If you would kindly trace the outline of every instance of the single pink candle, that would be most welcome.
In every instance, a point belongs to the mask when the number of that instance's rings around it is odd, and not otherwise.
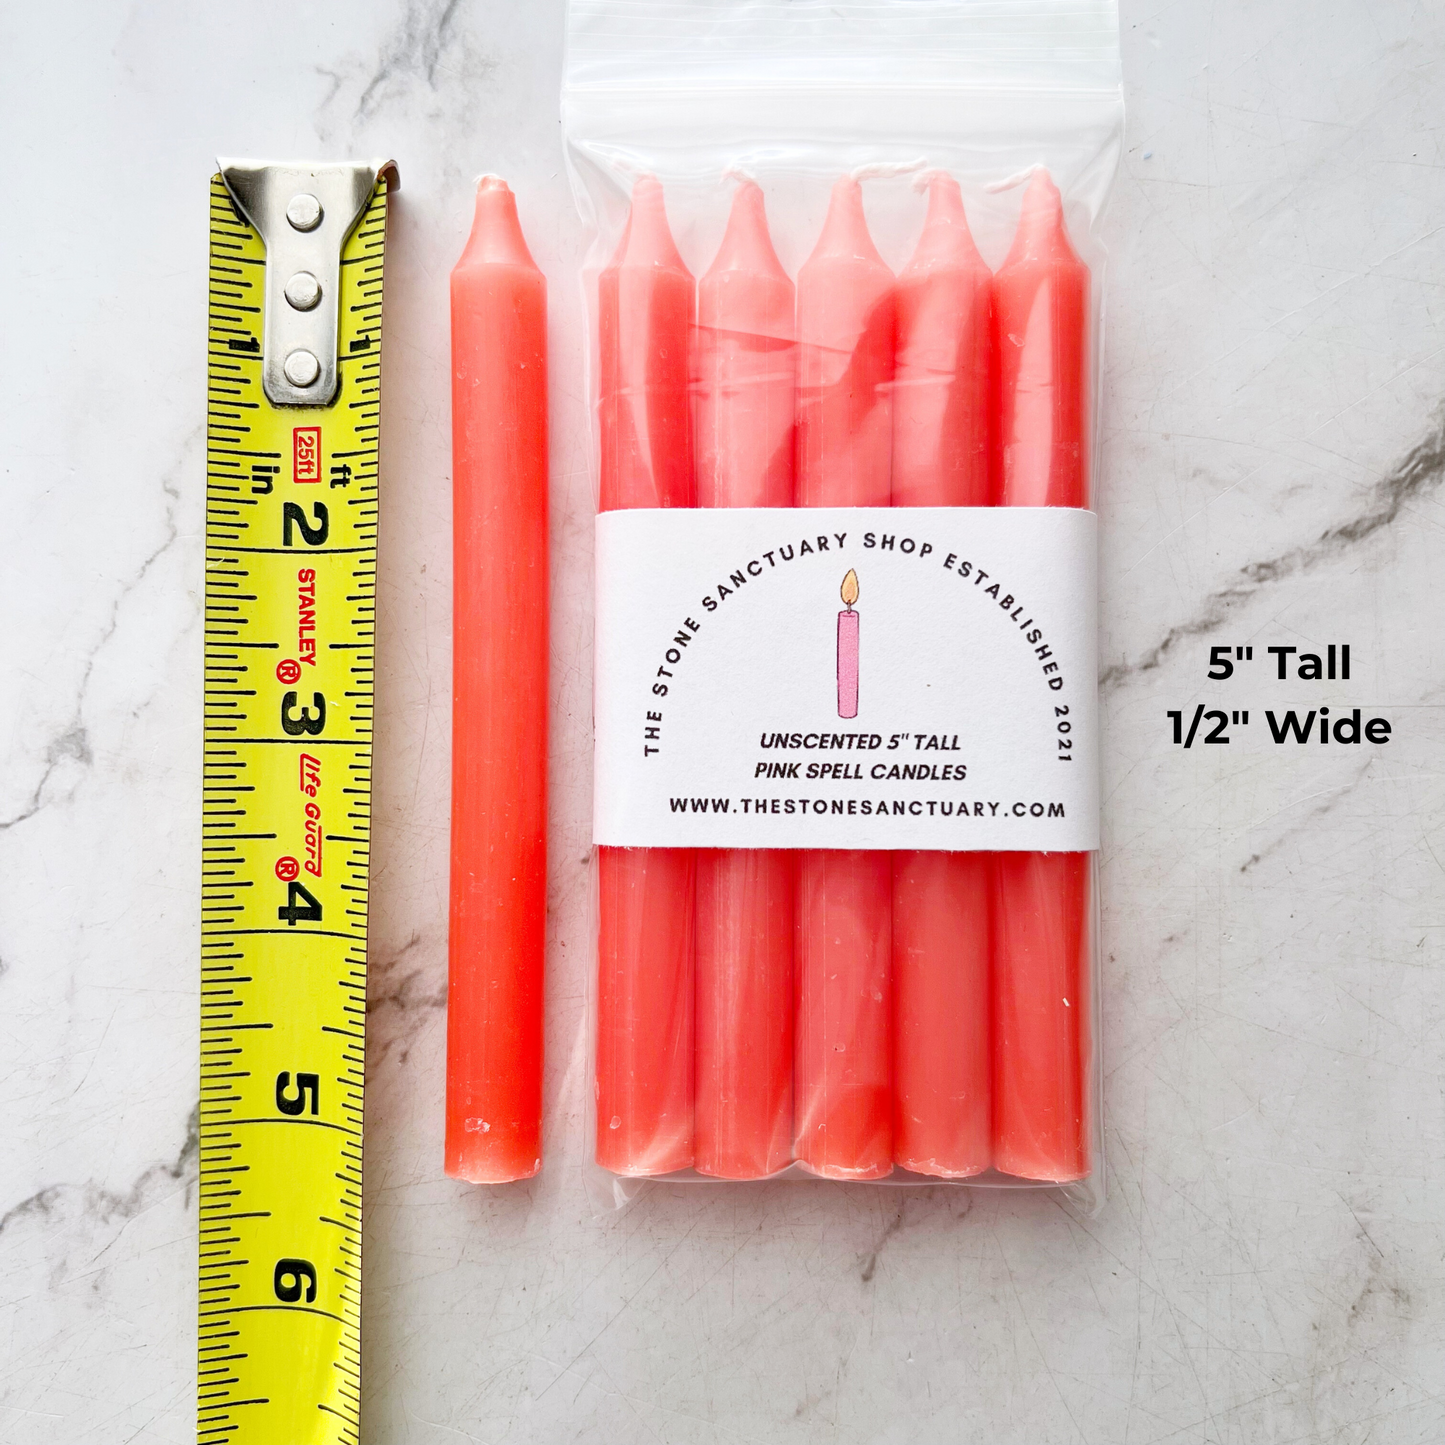
[[[1085,853],[1009,853],[996,856],[996,931],[993,980],[994,1068],[994,1162],[1000,1170],[1024,1178],[1061,1182],[1082,1179],[1092,1171],[1089,1081],[1092,1030],[1089,955],[1090,857]],[[1069,242],[1059,190],[1041,169],[1026,190],[1014,244],[994,280],[995,310],[1000,358],[1000,432],[1003,505],[1085,507],[1089,504],[1089,271]]]
[[[795,1057],[795,1155],[805,1170],[824,1177],[849,1180],[879,1179],[892,1171],[892,1072],[890,1015],[891,861],[888,852],[807,849],[800,854],[798,896],[798,992]],[[803,506],[878,506],[890,502],[895,308],[894,276],[876,250],[867,228],[858,181],[845,177],[836,182],[821,236],[798,276],[798,374],[797,499]]]
[[[696,946],[695,1167],[701,1174],[730,1179],[759,1179],[785,1168],[791,1159],[795,854],[781,849],[698,849],[697,860]],[[793,443],[796,357],[793,284],[780,264],[768,233],[762,190],[749,180],[738,186],[721,248],[698,286],[697,417],[698,502],[703,507],[791,507],[793,500]]]
[[[621,1175],[648,1176],[689,1168],[693,1162],[694,917],[695,854],[694,850],[599,848],[598,1006],[595,1080],[596,1160],[603,1167]],[[676,249],[667,221],[661,184],[646,175],[635,183],[629,222],[616,254],[599,278],[599,361],[600,509],[693,506],[695,495],[690,407],[690,355],[695,319],[695,283]]]
[[[839,717],[845,719],[856,718],[858,711],[859,679],[859,615],[852,608],[859,594],[856,572],[850,568],[839,591],[846,609],[837,616],[837,704]]]
[[[540,1168],[545,975],[548,668],[546,284],[522,237],[514,195],[500,178],[488,175],[478,184],[472,233],[451,278],[453,392],[454,700],[445,1169],[454,1178],[491,1183],[528,1178]]]
[[[977,852],[900,851],[894,855],[893,952],[895,1079],[895,1162],[912,1171],[942,1178],[965,1178],[987,1170],[992,1160],[989,1001],[991,855]],[[991,312],[992,278],[970,235],[958,183],[940,173],[931,179],[927,219],[915,253],[899,277],[898,355],[894,407],[893,505],[981,507],[993,503],[991,417],[997,367]]]

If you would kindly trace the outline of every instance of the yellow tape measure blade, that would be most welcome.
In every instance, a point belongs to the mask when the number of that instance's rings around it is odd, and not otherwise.
[[[324,285],[336,287],[336,393],[326,406],[277,405],[264,387],[268,248],[217,174],[211,183],[203,797],[198,1442],[306,1445],[358,1441],[360,1395],[362,1123],[372,740],[381,302],[388,183],[378,178]]]

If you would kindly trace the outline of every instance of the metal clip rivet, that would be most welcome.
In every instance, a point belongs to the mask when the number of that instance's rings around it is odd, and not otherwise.
[[[307,193],[299,193],[291,198],[286,208],[287,220],[294,229],[301,232],[313,231],[322,221],[323,211],[317,196]]]
[[[321,296],[321,286],[314,274],[303,270],[292,275],[286,283],[284,293],[287,301],[292,308],[299,311],[310,311],[319,303]]]
[[[320,364],[315,355],[305,349],[298,349],[290,353],[286,358],[283,369],[285,377],[292,385],[302,388],[311,386],[320,374]]]

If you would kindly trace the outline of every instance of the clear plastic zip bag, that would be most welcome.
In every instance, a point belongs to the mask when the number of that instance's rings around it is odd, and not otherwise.
[[[1100,0],[901,0],[856,4],[571,0],[562,105],[570,176],[592,243],[585,266],[598,506],[596,842],[598,960],[592,987],[594,1094],[588,1137],[599,1200],[622,1204],[641,1181],[792,1177],[1064,1188],[1089,1209],[1103,1202],[1099,1112],[1093,516],[1104,257],[1097,232],[1123,136],[1117,13]]]

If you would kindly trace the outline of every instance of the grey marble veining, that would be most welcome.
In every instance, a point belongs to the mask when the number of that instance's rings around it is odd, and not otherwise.
[[[0,127],[9,138],[0,534],[0,1439],[26,1445],[192,1439],[205,185],[216,153],[396,155],[404,179],[390,234],[385,354],[379,716],[367,1135],[365,1440],[379,1442],[1171,1442],[1433,1442],[1445,1438],[1445,994],[1442,978],[1442,487],[1445,483],[1444,13],[1402,0],[1123,7],[1129,133],[1110,215],[1103,467],[1104,1007],[1108,1205],[1088,1219],[1048,1195],[792,1185],[651,1193],[624,1214],[595,1218],[581,1179],[588,884],[590,491],[581,436],[579,232],[562,173],[558,108],[560,5],[451,0],[319,6],[194,7],[171,1],[16,8],[0,24]],[[450,639],[447,276],[468,226],[471,178],[486,168],[510,177],[552,296],[555,577],[547,1167],[532,1184],[485,1192],[441,1177]],[[1352,683],[1205,681],[1210,644],[1323,646],[1352,643]],[[1323,704],[1389,716],[1394,739],[1384,748],[1274,747],[1262,710]],[[1200,702],[1252,710],[1229,748],[1172,748],[1164,712]]]

